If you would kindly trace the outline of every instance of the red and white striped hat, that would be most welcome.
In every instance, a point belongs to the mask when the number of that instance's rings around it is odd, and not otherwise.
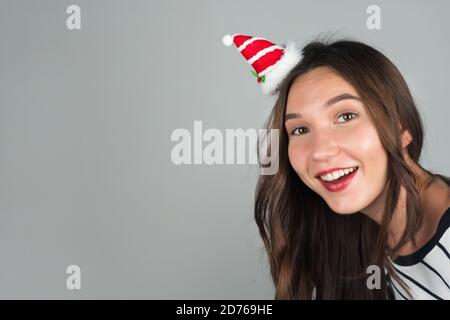
[[[287,42],[286,47],[277,45],[263,38],[239,34],[225,35],[222,40],[225,46],[230,46],[234,43],[237,48],[247,61],[251,65],[255,71],[251,71],[256,78],[264,94],[269,95],[273,95],[277,93],[280,84],[290,71],[301,59],[301,53],[297,49],[293,42]]]

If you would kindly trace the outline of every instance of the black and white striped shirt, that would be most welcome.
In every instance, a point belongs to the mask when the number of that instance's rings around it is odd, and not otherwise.
[[[446,300],[450,300],[450,206],[442,216],[435,234],[422,248],[410,255],[404,256],[400,256],[393,260],[393,265],[398,275],[410,289],[413,299],[430,300],[428,299]],[[395,296],[395,299],[412,299],[406,293],[404,289],[391,277],[389,284]]]

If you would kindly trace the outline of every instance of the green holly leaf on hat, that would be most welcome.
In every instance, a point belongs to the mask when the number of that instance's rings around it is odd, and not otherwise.
[[[265,75],[264,75],[260,77],[258,75],[255,71],[251,70],[251,72],[255,78],[259,79],[258,80],[258,84],[259,82],[264,83],[265,81]]]

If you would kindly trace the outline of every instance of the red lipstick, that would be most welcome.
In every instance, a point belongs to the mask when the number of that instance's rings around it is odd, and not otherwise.
[[[319,172],[319,180],[322,184],[327,190],[332,192],[336,192],[340,191],[344,189],[349,185],[353,178],[356,174],[359,168],[359,167],[351,173],[347,175],[345,175],[339,179],[334,181],[328,182],[325,181],[320,178],[320,175],[327,173],[326,171]],[[329,172],[333,171],[338,169],[334,169],[330,170],[326,170]]]

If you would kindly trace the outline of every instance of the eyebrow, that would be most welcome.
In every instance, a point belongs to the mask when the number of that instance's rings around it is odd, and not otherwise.
[[[359,97],[352,95],[348,93],[344,93],[339,95],[338,95],[330,99],[325,103],[323,107],[328,107],[340,101],[350,99],[360,101],[362,100]],[[300,118],[302,117],[301,114],[297,113],[290,113],[285,115],[285,122],[291,119],[296,118]]]

